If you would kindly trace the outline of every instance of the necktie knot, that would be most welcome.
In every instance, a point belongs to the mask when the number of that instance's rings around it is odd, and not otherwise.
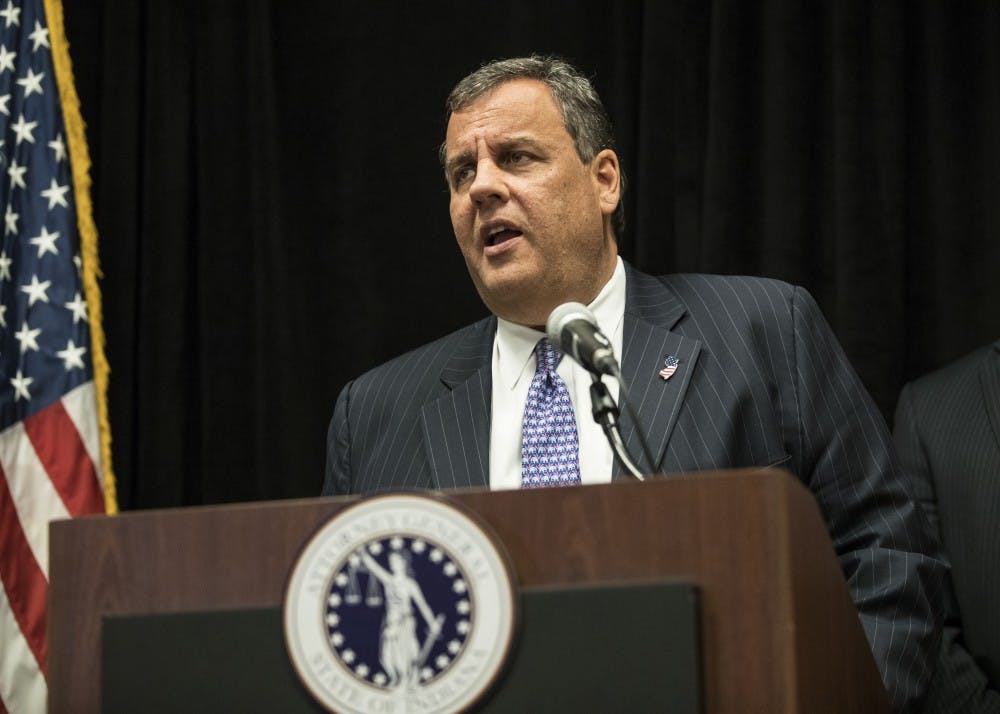
[[[535,349],[536,359],[536,373],[553,374],[562,358],[564,354],[557,348],[546,338],[542,338],[537,344]]]

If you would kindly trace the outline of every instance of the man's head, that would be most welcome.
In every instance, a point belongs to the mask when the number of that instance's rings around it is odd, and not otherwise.
[[[542,325],[552,308],[565,301],[590,302],[611,275],[617,254],[615,224],[620,222],[622,178],[606,113],[590,82],[569,64],[552,58],[531,57],[492,62],[469,75],[455,86],[448,99],[449,122],[441,155],[450,191],[450,211],[456,237],[480,296],[495,314],[520,324]]]
[[[404,556],[396,552],[390,552],[388,560],[391,571],[396,574],[406,574],[408,569],[408,564]]]

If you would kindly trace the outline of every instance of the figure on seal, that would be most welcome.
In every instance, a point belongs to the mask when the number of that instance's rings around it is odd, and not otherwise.
[[[391,552],[388,557],[391,572],[384,568],[363,549],[359,556],[369,571],[382,585],[385,595],[385,613],[380,636],[380,661],[389,677],[388,687],[413,686],[418,682],[417,674],[423,658],[417,635],[412,603],[416,604],[428,627],[428,644],[436,639],[442,628],[443,616],[436,617],[427,602],[418,583],[410,572],[406,558],[398,552]]]

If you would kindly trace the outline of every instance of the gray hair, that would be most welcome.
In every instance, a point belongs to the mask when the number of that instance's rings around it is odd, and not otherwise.
[[[446,122],[451,115],[494,91],[502,84],[519,79],[532,79],[541,81],[548,87],[561,113],[564,126],[573,141],[579,157],[586,164],[604,149],[616,150],[611,123],[604,106],[590,80],[570,64],[554,56],[531,55],[526,57],[497,60],[485,64],[457,83],[446,100]],[[612,224],[619,239],[624,228],[624,205],[620,199],[612,218]],[[439,149],[439,160],[444,167],[447,146],[443,141]],[[625,177],[622,171],[619,176],[621,195],[625,189]]]

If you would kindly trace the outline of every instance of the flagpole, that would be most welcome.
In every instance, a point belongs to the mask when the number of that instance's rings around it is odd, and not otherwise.
[[[89,315],[91,350],[99,428],[105,509],[108,514],[118,513],[116,486],[112,465],[111,436],[107,405],[107,390],[110,367],[105,354],[105,338],[102,320],[102,298],[98,280],[102,276],[99,263],[96,225],[94,221],[90,191],[91,183],[90,173],[91,163],[79,101],[75,86],[68,44],[65,33],[62,0],[44,0],[53,62],[67,136],[76,206],[82,264],[82,278]]]

